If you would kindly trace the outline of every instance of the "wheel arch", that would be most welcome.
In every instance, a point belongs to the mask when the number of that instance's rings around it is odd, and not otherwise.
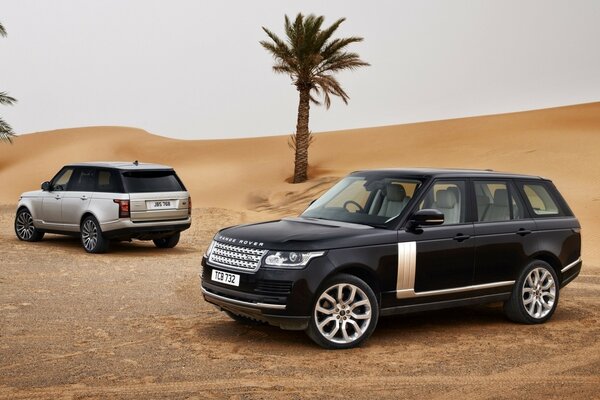
[[[381,291],[379,281],[376,274],[372,269],[365,265],[357,264],[350,264],[341,266],[333,271],[328,275],[326,279],[328,279],[336,275],[342,274],[346,274],[354,276],[364,281],[372,289],[376,296],[379,305],[381,305]]]
[[[553,254],[549,252],[538,252],[532,256],[532,261],[538,260],[543,261],[549,264],[554,270],[556,274],[560,279],[562,275],[561,273],[562,265],[558,257]]]
[[[82,215],[79,222],[79,224],[80,228],[82,224],[86,217],[90,216],[92,217],[98,221],[98,219],[95,214],[88,210],[89,211],[85,211]]]

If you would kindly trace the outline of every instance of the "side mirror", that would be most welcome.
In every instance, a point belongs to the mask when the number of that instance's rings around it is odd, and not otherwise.
[[[423,226],[427,226],[440,225],[444,223],[444,214],[440,211],[436,209],[422,209],[413,214],[409,220],[408,229],[414,229]]]
[[[44,191],[51,191],[51,186],[50,182],[47,181],[42,183],[41,188]]]

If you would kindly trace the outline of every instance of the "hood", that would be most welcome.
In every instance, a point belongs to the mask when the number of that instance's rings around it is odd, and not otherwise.
[[[236,226],[222,230],[215,236],[215,240],[236,245],[276,250],[300,251],[305,250],[325,250],[339,248],[371,245],[376,244],[393,243],[397,241],[397,231],[375,228],[364,225],[325,220],[305,218],[285,218],[285,219],[260,223]]]
[[[25,192],[21,194],[21,197],[39,197],[42,195],[43,191],[41,190],[34,190],[36,191],[31,191]]]

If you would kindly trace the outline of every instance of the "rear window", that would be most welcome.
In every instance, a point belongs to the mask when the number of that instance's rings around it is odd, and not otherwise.
[[[565,214],[563,212],[559,207],[557,203],[544,184],[539,184],[527,183],[522,186],[525,195],[535,215],[540,217],[553,216],[561,216]]]
[[[123,178],[126,191],[130,193],[166,192],[179,191],[185,191],[185,188],[173,170],[162,170],[160,171],[129,171],[123,172]]]

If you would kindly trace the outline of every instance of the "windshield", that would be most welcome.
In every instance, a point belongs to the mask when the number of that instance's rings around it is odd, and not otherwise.
[[[127,192],[132,193],[167,192],[185,191],[185,188],[173,170],[158,170],[154,171],[151,170],[147,171],[128,171],[123,173],[124,182]]]
[[[363,224],[374,226],[382,226],[402,213],[413,197],[421,182],[413,179],[382,177],[368,177],[350,176],[343,179],[313,203],[301,216],[307,218],[316,218]]]

